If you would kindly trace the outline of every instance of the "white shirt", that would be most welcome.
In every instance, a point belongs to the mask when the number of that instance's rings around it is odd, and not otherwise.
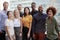
[[[9,27],[8,28],[9,33],[12,37],[14,34],[14,24],[13,20],[6,19],[5,22],[5,26]]]
[[[14,27],[20,27],[20,20],[17,18],[15,18],[14,21]]]

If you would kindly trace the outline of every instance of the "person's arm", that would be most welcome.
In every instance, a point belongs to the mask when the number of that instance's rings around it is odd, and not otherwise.
[[[11,40],[11,37],[8,30],[8,26],[6,26],[6,31],[9,38]]]
[[[58,34],[58,40],[60,40],[60,33],[57,22],[56,21],[55,19],[55,28]]]
[[[10,40],[12,39],[8,30],[9,25],[7,19],[5,22],[6,30],[6,32]]]
[[[36,21],[34,17],[33,16],[32,25],[32,33],[36,32],[35,31]]]
[[[2,16],[0,12],[0,22],[1,22]],[[1,25],[0,25],[0,33],[2,33],[2,30],[1,30]],[[1,23],[0,23],[1,24]]]
[[[22,22],[22,18],[20,18],[20,26],[21,24],[20,33],[22,36],[22,28],[23,30]]]
[[[28,33],[28,37],[30,37],[31,28],[32,24],[32,15],[29,20],[30,20],[30,24]]]
[[[59,34],[60,36],[59,31],[58,25],[56,19],[55,22],[55,28],[58,34],[58,36]]]

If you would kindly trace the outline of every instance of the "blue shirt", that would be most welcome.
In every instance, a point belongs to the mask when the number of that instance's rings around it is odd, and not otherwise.
[[[46,30],[45,26],[46,28],[45,22],[46,24],[46,19],[47,15],[43,13],[41,14],[38,13],[33,16],[32,27],[32,31],[33,33],[37,33],[44,32],[44,34]]]
[[[0,31],[3,31],[1,30],[5,31],[5,21],[7,18],[7,11],[4,10],[0,12]]]

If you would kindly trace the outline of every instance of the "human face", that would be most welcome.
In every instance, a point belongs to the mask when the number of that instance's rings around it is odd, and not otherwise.
[[[15,17],[19,17],[20,15],[18,10],[14,10],[14,15]]]
[[[32,4],[31,6],[32,10],[35,10],[36,6],[36,4]]]
[[[5,3],[3,6],[5,11],[6,10],[8,9],[8,3]]]
[[[38,10],[41,14],[43,10],[43,7],[41,6],[39,6]]]
[[[13,18],[13,14],[14,13],[10,12],[9,11],[8,18],[12,18],[11,19]]]
[[[17,6],[17,7],[20,12],[22,6],[20,5]]]
[[[49,18],[53,17],[53,13],[52,10],[49,10],[48,13],[48,17],[51,17]]]
[[[29,13],[29,9],[27,8],[25,8],[25,12],[28,16]]]

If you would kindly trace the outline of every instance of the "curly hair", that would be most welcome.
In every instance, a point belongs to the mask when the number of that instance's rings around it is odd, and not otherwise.
[[[54,16],[56,13],[57,12],[55,7],[49,7],[46,11],[47,15],[48,14],[49,10],[52,10]]]

